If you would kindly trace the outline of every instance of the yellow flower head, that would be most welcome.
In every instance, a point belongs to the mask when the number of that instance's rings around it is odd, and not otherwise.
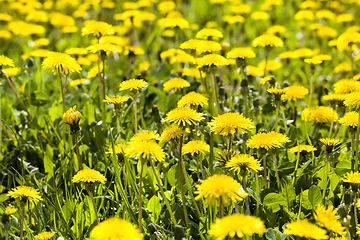
[[[208,98],[199,93],[194,92],[190,92],[182,97],[177,103],[178,107],[182,107],[186,106],[188,107],[195,106],[202,106],[205,104],[207,104]]]
[[[346,106],[350,106],[354,109],[352,110],[359,111],[360,109],[360,94],[356,92],[349,94],[345,97],[344,104]]]
[[[345,117],[340,118],[339,121],[340,124],[352,127],[354,129],[356,129],[358,124],[358,119],[359,113],[354,111],[350,111],[352,112],[348,112],[343,116]]]
[[[135,46],[126,46],[125,45],[123,54],[127,56],[127,55],[131,54],[136,55],[144,55],[144,51],[141,47]]]
[[[184,79],[182,78],[175,78],[171,79],[162,85],[165,87],[164,88],[164,91],[168,92],[173,89],[175,89],[175,91],[180,91],[184,88],[186,87],[190,87],[190,83]]]
[[[143,159],[148,160],[152,157],[154,159],[161,162],[165,160],[165,154],[162,148],[154,141],[150,140],[151,141],[133,141],[131,142],[126,150],[125,154],[132,158],[134,157],[138,157],[139,159]]]
[[[295,17],[294,15],[295,20],[299,21],[302,20],[307,20],[311,21],[314,20],[315,17],[313,12],[310,10],[299,10],[295,15]]]
[[[105,176],[100,173],[99,171],[91,169],[82,169],[84,170],[80,170],[72,179],[72,182],[75,183],[83,182],[86,183],[102,182],[104,185],[107,180]]]
[[[27,186],[19,186],[15,188],[14,188],[10,191],[7,194],[8,197],[17,198],[18,198],[22,201],[26,201],[27,200],[36,202],[42,199],[39,194],[34,188]]]
[[[272,132],[268,133],[264,133],[262,132],[250,137],[252,138],[248,141],[247,146],[251,148],[265,149],[267,150],[279,148],[281,147],[281,144],[285,143],[290,142],[290,139],[286,136],[280,133]]]
[[[335,94],[337,93],[323,96],[323,100],[328,101],[332,103],[342,102],[344,101],[346,96],[348,95],[346,94]]]
[[[42,66],[44,70],[45,71],[49,73],[60,74],[62,74],[61,73],[66,75],[70,74],[74,72],[80,72],[82,69],[75,59],[68,55],[64,53],[54,53],[48,57],[43,61]]]
[[[315,58],[311,58],[307,59],[304,59],[304,62],[309,64],[312,65],[317,65],[322,63],[323,61],[319,59]]]
[[[50,39],[46,38],[40,38],[34,41],[34,45],[37,47],[44,47],[49,45],[50,43]]]
[[[78,125],[79,121],[80,121],[81,115],[76,109],[76,104],[75,106],[66,111],[63,115],[63,121],[67,124],[72,125],[70,126]]]
[[[53,53],[54,55],[54,52],[44,49],[37,49],[37,50],[30,52],[30,56],[35,57],[39,57],[46,58],[52,55]]]
[[[251,15],[251,18],[255,20],[267,20],[271,17],[270,16],[267,12],[261,11],[255,11],[257,12],[253,12]]]
[[[354,21],[355,17],[353,14],[347,13],[343,13],[345,14],[340,14],[336,17],[336,21],[339,23],[349,22]]]
[[[336,43],[338,44],[336,45],[339,50],[351,50],[352,45],[360,42],[360,33],[356,32],[345,32],[339,36]]]
[[[222,18],[223,21],[230,25],[238,23],[241,23],[245,22],[245,18],[243,16],[239,15],[231,16],[233,15],[224,15]]]
[[[348,63],[341,63],[339,64],[335,67],[333,71],[335,72],[333,73],[346,72],[350,72],[352,68],[350,64]]]
[[[9,58],[3,55],[0,55],[0,68],[4,66],[16,67],[15,66],[13,60],[12,60]]]
[[[245,73],[246,71],[246,75],[251,76],[263,76],[264,74],[264,73],[263,69],[259,68],[260,67],[252,66],[248,65],[247,67],[246,65]]]
[[[269,88],[267,91],[267,92],[276,96],[280,96],[286,93],[286,90],[284,89],[273,88]]]
[[[205,28],[196,33],[196,38],[203,39],[216,39],[223,38],[223,35],[219,30],[215,29],[207,28]]]
[[[284,230],[284,234],[297,236],[306,238],[319,239],[319,240],[324,239],[328,239],[328,238],[326,230],[319,227],[314,224],[311,223],[306,219],[302,220],[299,220],[295,222],[289,223],[287,225],[287,229]]]
[[[209,124],[211,133],[212,132],[225,136],[233,135],[235,134],[237,130],[242,134],[246,132],[255,127],[255,126],[251,119],[245,118],[242,114],[234,113],[225,113],[225,114],[214,117],[214,118]]]
[[[242,48],[238,47],[240,48],[235,48],[231,50],[231,51],[227,53],[227,58],[235,59],[238,58],[244,59],[249,58],[254,58],[256,55],[252,50],[251,48]]]
[[[7,205],[5,212],[5,214],[9,216],[14,214],[18,209],[19,208],[15,208],[8,206]]]
[[[196,155],[201,154],[199,153],[205,154],[205,152],[210,152],[210,146],[206,143],[202,141],[198,140],[193,140],[195,141],[191,141],[184,145],[182,149],[183,152],[181,153],[186,154],[190,153],[192,155]]]
[[[226,175],[219,175],[217,174],[210,177],[205,180],[199,185],[196,185],[197,189],[194,193],[200,194],[194,199],[198,200],[204,197],[205,199],[205,203],[213,207],[216,203],[216,201],[221,201],[227,207],[230,203],[229,198],[234,201],[240,201],[247,197],[247,193],[241,189],[242,185],[232,178]]]
[[[338,32],[334,29],[328,26],[321,26],[321,27],[317,29],[317,35],[321,38],[335,38],[338,34]]]
[[[218,43],[213,41],[201,40],[203,41],[198,42],[196,49],[196,53],[199,55],[203,53],[210,53],[216,51],[220,51],[222,48],[221,44]]]
[[[278,69],[282,68],[282,63],[278,61],[274,60],[268,60],[267,62],[263,61],[261,61],[258,63],[258,67],[261,69],[264,69],[265,67],[265,63],[266,65],[266,70],[271,72],[274,71],[278,70]]]
[[[142,240],[143,236],[141,232],[133,225],[129,222],[125,220],[118,218],[110,218],[100,223],[96,226],[93,229],[90,233],[90,240],[103,240],[107,239],[116,240]]]
[[[320,9],[322,10],[318,10],[315,14],[315,15],[317,18],[330,19],[334,19],[336,18],[336,14],[329,10],[325,9]]]
[[[266,227],[261,219],[253,216],[247,216],[249,215],[235,213],[235,214],[230,215],[220,219],[216,220],[215,224],[211,225],[211,227],[209,231],[209,235],[213,237],[214,239],[219,240],[225,239],[228,235],[232,240],[236,236],[241,239],[245,236],[250,236],[254,234],[254,233],[258,234],[262,234],[266,232]]]
[[[282,95],[281,99],[284,100],[291,100],[293,101],[304,98],[309,92],[310,91],[306,88],[302,86],[291,86],[287,88],[284,89],[286,90],[285,94]]]
[[[128,147],[128,145],[122,144],[116,144],[118,145],[114,145],[114,149],[116,154],[119,155],[124,155]],[[112,154],[113,151],[111,147],[108,151],[108,153]]]
[[[195,124],[196,121],[202,121],[204,118],[202,113],[199,113],[192,109],[188,107],[179,107],[169,112],[166,117],[164,121],[165,122],[174,122],[180,125],[186,126],[186,124],[192,125],[190,124]]]
[[[158,24],[160,27],[167,28],[175,28],[177,27],[181,29],[189,28],[189,24],[188,21],[181,17],[175,17],[173,18],[163,18],[158,20]]]
[[[121,46],[116,45],[109,43],[96,43],[98,44],[89,45],[91,46],[87,47],[87,50],[92,53],[98,53],[100,51],[110,52],[114,52],[121,53],[123,51]]]
[[[335,148],[342,143],[341,142],[339,139],[322,138],[318,140],[323,143],[326,147],[326,152],[330,154],[331,153],[333,152],[334,148]]]
[[[316,212],[315,218],[318,223],[318,225],[325,228],[329,231],[335,232],[336,233],[340,235],[345,231],[345,229],[338,220],[336,215],[337,211],[331,204],[326,211],[325,206],[321,205],[318,205]]]
[[[318,150],[314,147],[309,145],[298,145],[300,146],[296,146],[290,149],[289,148],[289,152],[294,153],[301,152],[299,153],[306,152],[312,152]]]
[[[50,240],[55,234],[55,232],[45,232],[41,233],[35,236],[35,239],[40,240]]]
[[[181,48],[179,49],[190,49],[195,50],[199,45],[202,41],[202,40],[195,39],[191,39],[187,41],[182,43],[179,47]]]
[[[205,67],[212,67],[222,65],[227,65],[228,63],[226,59],[222,56],[218,54],[208,54],[201,58],[197,58],[196,60],[198,67],[198,68]]]
[[[246,154],[238,154],[236,155],[230,159],[230,161],[226,163],[225,167],[230,168],[230,170],[232,170],[243,176],[247,175],[249,172],[249,170],[253,170],[256,172],[262,169],[261,168],[261,167],[257,159],[256,160],[253,156]]]
[[[12,35],[9,31],[5,30],[0,30],[0,40],[1,38],[5,39],[9,39],[13,36]]]
[[[14,68],[8,68],[4,69],[4,70],[9,77],[12,77],[17,75],[21,73],[21,69],[17,67],[12,67]]]
[[[271,35],[280,34],[284,34],[288,31],[287,30],[284,26],[278,25],[274,25],[276,26],[273,26],[267,29],[266,32],[266,33]]]
[[[358,81],[346,79],[341,79],[343,80],[340,80],[334,84],[334,88],[335,94],[349,94],[355,92],[360,92],[360,82]]]
[[[149,84],[145,81],[142,79],[129,79],[131,80],[127,80],[120,83],[120,87],[119,91],[130,90],[131,92],[136,91],[136,92],[148,86]]]
[[[82,36],[87,36],[92,34],[97,38],[99,38],[105,35],[112,35],[113,33],[112,25],[109,24],[105,22],[99,21],[88,21],[82,29]]]
[[[130,140],[132,142],[149,141],[159,140],[160,138],[159,134],[153,131],[145,130],[146,131],[139,132],[134,135]]]
[[[308,122],[319,123],[327,123],[332,121],[336,121],[338,118],[336,111],[328,107],[322,106],[314,106],[316,107],[311,107],[304,110],[303,109],[302,115],[302,119]]]
[[[344,182],[348,182],[354,184],[360,184],[360,173],[358,172],[349,172],[351,173],[347,173],[343,179]]]
[[[128,101],[129,98],[125,96],[115,95],[113,97],[112,95],[110,99],[107,95],[103,101],[104,102],[108,103],[109,104],[114,104],[115,108],[115,109],[119,109],[121,108],[121,104]]]
[[[273,35],[268,34],[264,34],[260,36],[254,39],[254,40],[252,43],[253,47],[281,47],[283,46],[283,42],[280,38]]]
[[[187,133],[188,133],[188,131],[183,129],[181,126],[177,125],[173,125],[164,129],[163,133],[161,134],[160,141],[163,143],[169,142],[171,140],[179,138],[183,135]]]

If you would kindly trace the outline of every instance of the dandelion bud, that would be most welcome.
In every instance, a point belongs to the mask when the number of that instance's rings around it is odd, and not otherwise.
[[[152,116],[155,122],[157,123],[161,123],[161,117],[159,113],[159,110],[157,105],[153,105],[152,108]]]
[[[157,230],[155,225],[152,223],[151,223],[147,226],[149,231],[151,235],[154,235]]]
[[[2,224],[7,225],[7,224],[9,221],[9,215],[5,214],[7,213],[5,211],[2,215],[2,216],[1,220]]]
[[[174,228],[174,239],[177,240],[181,240],[186,239],[184,230],[182,226],[180,225],[175,225]]]
[[[144,208],[141,209],[142,213],[142,217],[145,221],[146,220],[150,217],[149,216],[147,212]]]
[[[34,60],[32,58],[28,58],[26,61],[26,64],[27,68],[33,68],[34,64]]]
[[[73,134],[77,133],[80,129],[78,124],[80,120],[81,116],[80,112],[76,111],[76,104],[75,106],[71,108],[63,114],[63,120],[66,124],[70,125],[71,133],[72,134]]]
[[[243,88],[247,88],[248,86],[248,80],[247,79],[243,79],[241,83],[241,87]]]
[[[346,218],[348,214],[348,210],[346,206],[343,204],[339,206],[338,209],[338,213],[341,219]]]
[[[192,174],[192,178],[194,182],[198,182],[199,181],[199,177],[197,173],[198,172],[193,172]]]
[[[147,234],[144,236],[144,240],[150,240],[152,238]]]
[[[347,191],[344,195],[344,201],[346,205],[350,205],[352,201],[352,198],[350,193],[348,192]]]

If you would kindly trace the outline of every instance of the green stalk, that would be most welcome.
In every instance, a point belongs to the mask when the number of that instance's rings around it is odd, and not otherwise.
[[[183,205],[183,209],[185,217],[186,224],[187,228],[189,226],[189,222],[186,205],[186,200],[183,187],[183,176],[184,176],[182,172],[182,150],[183,138],[183,134],[180,138],[179,147],[179,182],[179,186],[180,188]]]
[[[323,200],[325,200],[325,198],[327,187],[327,182],[328,174],[327,170],[329,162],[329,155],[327,152],[326,154],[325,167],[324,172],[325,170],[324,181],[324,185],[323,196]]]
[[[121,132],[120,121],[120,117],[121,113],[120,115],[120,110],[116,109],[115,112],[116,117],[117,121],[117,129],[119,142],[121,145]]]
[[[100,224],[100,218],[99,218],[97,209],[94,198],[92,191],[88,191],[88,193],[92,201],[93,206],[96,216],[98,224],[99,222]]]
[[[78,132],[75,136],[76,148],[77,155],[79,167],[80,170],[83,170],[82,162],[79,149]]]
[[[142,181],[143,175],[144,163],[141,163],[140,179],[139,188],[139,197],[138,204],[139,202],[138,209],[139,207],[138,222],[138,226],[141,232],[142,230]]]
[[[277,183],[279,192],[280,190],[281,192],[281,186],[280,179],[278,171],[276,156],[277,155],[273,154],[273,159],[275,167],[276,175]]]
[[[358,224],[357,211],[357,192],[354,192],[354,212],[355,222],[355,226],[359,225]]]
[[[280,108],[280,110],[282,115],[284,128],[285,129],[285,133],[287,133],[288,129],[287,128],[286,118],[285,114],[284,109],[281,105]]]
[[[292,185],[295,186],[296,178],[297,171],[299,163],[300,157],[300,148],[298,144],[298,151],[296,163],[295,167],[294,174],[292,182]]]
[[[135,124],[134,122],[135,134],[138,132],[137,114],[137,97],[138,96],[134,97],[134,118]]]
[[[356,133],[355,132],[351,132],[351,154],[352,158],[354,158],[355,152],[354,145],[355,147],[354,142],[356,140],[354,140]]]
[[[103,68],[102,81],[103,99],[105,99],[106,95],[106,87],[105,70],[105,56],[103,59]],[[106,128],[106,103],[102,101],[101,100],[100,103],[101,105],[101,101],[103,105],[102,117],[103,119],[103,125],[105,130]]]
[[[220,219],[223,218],[223,203],[221,198],[219,198],[219,217]]]
[[[267,175],[266,160],[266,154],[263,155],[263,160],[264,174],[265,186],[265,190],[268,186],[267,181]]]
[[[250,210],[249,202],[248,195],[245,199],[246,208],[247,214],[248,215],[250,216],[251,215]],[[243,179],[243,184],[244,190],[247,194],[246,180],[246,176],[244,176]]]
[[[215,73],[213,73],[213,90],[215,94],[215,96],[217,107],[218,113],[221,114],[221,111],[219,103],[219,99],[218,88],[216,78]]]
[[[25,210],[25,206],[26,205],[22,206],[22,212],[21,219],[20,234],[20,240],[22,240],[23,236],[23,230],[24,220]]]
[[[101,111],[102,97],[101,99],[102,85],[101,75],[100,60],[101,54],[99,50],[98,54],[98,58],[97,62],[98,66],[98,80],[99,90],[98,94],[99,108]],[[105,96],[104,97],[105,99]]]
[[[177,223],[170,205],[166,196],[161,182],[156,171],[153,161],[150,158],[149,162],[150,161],[152,168],[158,184],[162,195],[166,205],[168,211],[170,215],[170,217],[174,225],[174,227]]]
[[[336,104],[335,110],[332,117],[330,129],[328,137],[331,138],[331,136],[334,124],[334,120],[337,109],[337,105]]]
[[[256,195],[257,199],[256,208],[256,216],[260,215],[259,214],[259,205],[260,195],[259,197],[260,193],[259,182],[258,174],[256,171],[255,175],[256,179]]]
[[[126,174],[125,170],[125,166],[123,166],[122,169],[123,174],[124,186],[125,196],[128,196],[127,187]],[[128,219],[128,214],[126,210],[125,211],[125,220]]]
[[[276,104],[276,116],[275,127],[275,131],[278,132],[278,122],[279,108],[278,104]]]

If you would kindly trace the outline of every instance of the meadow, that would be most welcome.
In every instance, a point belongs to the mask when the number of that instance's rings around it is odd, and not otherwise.
[[[136,1],[111,0],[0,0],[0,215],[0,239],[79,240],[193,239],[197,240],[250,239],[284,240],[297,239],[359,239],[360,231],[359,219],[360,103],[360,0],[142,0]]]

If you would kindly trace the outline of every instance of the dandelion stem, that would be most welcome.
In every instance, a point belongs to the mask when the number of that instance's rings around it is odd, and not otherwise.
[[[324,169],[324,186],[323,195],[323,199],[325,202],[325,198],[327,187],[327,181],[328,175],[328,171],[327,167],[328,169],[329,159],[329,155],[330,154],[326,153],[326,157]]]
[[[258,173],[255,173],[256,181],[256,196],[257,200],[256,205],[256,216],[258,216],[259,212],[259,205],[260,195],[259,197],[260,193],[259,182]]]
[[[292,181],[292,185],[295,186],[297,170],[299,165],[300,155],[300,149],[299,144],[298,146],[298,150],[296,163],[294,172]],[[296,143],[298,144],[298,142]]]
[[[186,200],[183,187],[183,181],[184,183],[183,176],[184,176],[182,172],[182,149],[183,139],[183,135],[181,135],[179,145],[179,163],[178,161],[179,169],[179,185],[181,193],[183,206],[184,215],[185,215],[186,226],[190,225],[189,224],[189,222],[186,205]]]
[[[273,154],[273,159],[275,167],[277,182],[279,192],[281,189],[280,179],[278,171],[277,162],[276,156],[277,155]]]
[[[25,210],[25,206],[26,205],[22,206],[22,212],[21,219],[20,234],[20,240],[22,240],[23,236],[23,230],[24,220]]]
[[[99,50],[98,55],[97,63],[98,67],[98,79],[99,91],[98,95],[99,94],[98,98],[99,104],[99,108],[101,111],[101,106],[102,102],[101,99],[102,101],[101,94],[102,86],[101,73],[100,62],[100,58],[101,54]]]
[[[28,73],[28,93],[27,91],[28,97],[29,109],[31,112],[31,75],[32,74]]]
[[[265,185],[265,189],[266,189],[268,184],[267,181],[267,174],[266,159],[266,154],[263,155],[263,160],[264,174]]]
[[[136,134],[138,130],[137,121],[137,97],[138,96],[134,97],[134,120],[135,122],[134,121],[135,134]]]
[[[64,87],[62,79],[60,72],[58,75],[59,75],[60,84],[62,96],[63,109],[63,113],[67,112],[66,111],[65,95]]]
[[[231,149],[232,143],[232,136],[233,135],[229,134],[229,138],[228,147],[228,151],[232,150]]]
[[[264,68],[264,73],[263,77],[267,76],[266,75],[267,65],[269,55],[269,51],[266,51],[265,63]]]
[[[220,219],[223,218],[223,203],[221,197],[219,200],[219,217]]]
[[[285,132],[286,134],[288,130],[287,127],[286,117],[285,114],[284,109],[281,105],[280,108],[283,120],[284,130],[285,128]]]
[[[218,89],[216,77],[214,72],[213,74],[213,90],[215,94],[217,107],[219,115],[220,113],[221,115],[221,111],[219,103],[219,98]]]
[[[138,199],[139,207],[138,222],[138,226],[140,230],[141,232],[142,230],[142,181],[143,175],[144,163],[141,163],[140,179],[139,188],[139,201]]]
[[[333,129],[334,123],[335,115],[337,111],[337,106],[336,104],[335,111],[333,113],[331,123],[330,129],[328,137],[331,138],[331,136]]]
[[[103,99],[105,99],[106,93],[106,87],[105,70],[105,60],[106,60],[104,56],[103,61],[103,68],[102,79],[102,83]],[[101,100],[100,103],[101,105],[101,101],[103,105],[102,117],[103,119],[103,125],[106,130],[106,103],[102,101]]]
[[[128,197],[127,187],[126,174],[125,170],[125,166],[123,166],[122,169],[124,182],[124,186],[125,196]],[[126,220],[128,218],[128,214],[126,210],[125,209],[126,215],[125,213],[126,218],[125,216]]]
[[[354,141],[356,133],[355,132],[351,132],[351,155],[353,159],[355,155],[355,151],[354,147],[355,147],[354,143],[355,139]]]
[[[79,149],[78,132],[75,137],[76,146],[76,150],[77,154],[78,162],[80,170],[83,170],[82,162]]]
[[[251,216],[249,215],[251,215],[250,211],[249,200],[247,196],[245,199],[245,200],[247,215]],[[245,192],[247,193],[246,180],[246,176],[244,176],[243,179],[243,187]]]
[[[355,222],[355,226],[359,225],[358,224],[357,211],[357,192],[354,192],[354,212]]]
[[[275,127],[275,131],[278,132],[278,122],[279,108],[278,104],[276,104],[276,114]]]
[[[117,121],[117,126],[118,136],[119,142],[121,145],[121,132],[120,117],[121,117],[120,110],[116,109],[115,111],[116,115],[115,113]]]
[[[92,191],[88,191],[88,193],[92,201],[93,206],[96,216],[97,222],[100,223],[100,219],[99,218],[97,209],[94,198]]]
[[[170,205],[166,196],[163,188],[162,183],[161,183],[157,173],[153,162],[151,158],[149,161],[150,161],[152,168],[158,184],[162,195],[165,202],[167,208],[170,215],[170,217],[174,225],[174,227],[177,223]]]

